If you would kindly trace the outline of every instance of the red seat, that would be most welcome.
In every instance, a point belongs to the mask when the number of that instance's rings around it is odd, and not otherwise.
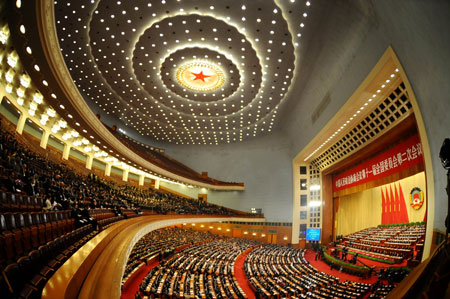
[[[23,234],[23,239],[22,237],[24,252],[29,252],[32,248],[31,233],[31,229],[25,224],[25,220],[23,214],[21,213],[15,213],[14,215],[17,228],[21,230]]]
[[[50,223],[52,231],[52,240],[53,240],[59,236],[58,231],[58,224],[56,218],[56,211],[52,211],[50,212],[46,212],[48,222]]]
[[[31,233],[31,243],[33,248],[37,248],[40,245],[39,240],[39,231],[38,227],[34,222],[31,213],[26,213],[22,216],[24,216],[25,226],[26,226],[30,229]]]
[[[26,195],[20,194],[16,194],[16,197],[19,208],[19,211],[24,212],[28,211],[28,207],[27,200],[28,196]]]
[[[16,212],[20,210],[19,208],[18,199],[19,195],[17,195],[14,193],[8,193],[9,195],[9,201],[11,205],[10,208],[11,211]]]
[[[38,212],[31,213],[31,214],[33,221],[33,223],[38,227],[39,239],[39,244],[42,245],[46,243],[47,242],[46,238],[46,234],[45,230],[46,230],[45,226],[42,222],[40,217],[39,212]]]
[[[10,211],[11,207],[11,203],[10,205],[8,194],[5,192],[1,191],[0,196],[0,207],[1,211]]]
[[[10,213],[5,213],[4,215],[8,229],[13,235],[13,242],[15,253],[15,257],[19,257],[23,255],[24,254],[23,241],[23,232],[17,227],[15,219],[14,214]]]
[[[46,212],[39,212],[36,214],[38,214],[41,220],[41,224],[44,225],[45,229],[45,238],[47,241],[48,242],[52,240],[53,239],[52,234],[52,227],[49,219]]]
[[[0,229],[1,237],[4,248],[4,250],[6,261],[13,261],[15,257],[15,252],[13,242],[14,244],[14,239],[13,235],[8,229],[5,216],[2,214],[0,214]]]
[[[34,196],[30,196],[28,197],[30,202],[29,206],[29,210],[33,212],[34,211],[39,211],[43,208],[40,206],[39,205],[37,199],[38,198]]]

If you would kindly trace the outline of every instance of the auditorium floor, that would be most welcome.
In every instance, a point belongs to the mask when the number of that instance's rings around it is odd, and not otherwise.
[[[255,295],[247,278],[244,269],[244,262],[247,256],[250,252],[251,251],[249,251],[242,254],[237,258],[234,266],[235,276],[238,282],[238,283],[249,299],[254,299]]]
[[[327,265],[324,261],[320,260],[315,261],[315,253],[312,249],[308,249],[305,254],[305,258],[312,266],[318,270],[331,275],[338,277],[342,281],[346,280],[364,283],[375,283],[377,280],[377,276],[373,275],[369,278],[364,278],[357,276],[348,274],[335,269],[331,270],[329,265]],[[361,258],[365,264],[370,266],[381,267],[390,267],[391,265],[386,264],[366,259]],[[394,265],[399,267],[404,266],[405,262],[402,264]],[[350,259],[354,256],[349,254]]]
[[[121,299],[134,299],[137,291],[139,290],[139,287],[143,280],[145,276],[149,273],[151,269],[155,267],[159,264],[159,261],[156,257],[152,262],[147,265],[139,274],[132,278],[132,282],[131,280],[129,284],[127,284],[127,287],[123,289],[121,295]]]

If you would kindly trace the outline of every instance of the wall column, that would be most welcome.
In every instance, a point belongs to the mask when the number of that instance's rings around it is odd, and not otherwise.
[[[71,146],[67,143],[65,143],[64,146],[63,154],[62,158],[65,160],[68,160],[70,152]]]
[[[159,189],[160,181],[159,179],[155,179],[154,189],[155,188],[157,191]]]
[[[143,186],[144,184],[144,177],[145,179],[144,175],[140,175],[139,178],[139,186]]]
[[[23,113],[21,113],[16,127],[16,132],[21,135],[23,132],[24,126],[27,119],[27,116]]]
[[[128,182],[128,177],[129,171],[128,169],[123,169],[123,176],[122,180],[126,182],[127,180]]]
[[[93,161],[93,157],[92,155],[88,155],[87,158],[86,164],[86,168],[91,170],[92,168]]]
[[[40,146],[45,149],[46,149],[48,141],[50,135],[49,131],[45,130],[43,130],[43,134],[41,138]]]
[[[107,163],[105,169],[105,176],[110,176],[111,172],[111,171],[112,164],[111,163]]]

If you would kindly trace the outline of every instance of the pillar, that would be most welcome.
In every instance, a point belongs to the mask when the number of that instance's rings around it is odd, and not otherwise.
[[[93,156],[92,155],[88,155],[87,158],[86,164],[86,168],[90,170],[92,169],[93,160]]]
[[[50,135],[49,131],[45,130],[43,130],[43,134],[41,138],[40,146],[45,149],[46,149],[48,141]]]
[[[157,191],[159,189],[160,181],[159,179],[155,179],[154,189],[155,188]]]
[[[111,172],[111,171],[112,164],[111,163],[107,163],[105,169],[105,176],[110,176]]]
[[[16,127],[16,132],[21,135],[23,131],[25,123],[27,119],[27,118],[24,113],[21,113]]]
[[[140,175],[139,178],[139,186],[143,186],[144,184],[144,175]]]
[[[63,154],[62,158],[65,160],[68,160],[70,152],[71,146],[67,143],[65,143],[64,146]]]
[[[128,177],[129,171],[128,169],[123,169],[123,178],[122,178],[124,182],[128,181]]]

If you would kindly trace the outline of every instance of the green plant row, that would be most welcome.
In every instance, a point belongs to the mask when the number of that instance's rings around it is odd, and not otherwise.
[[[423,222],[414,222],[406,223],[390,224],[381,224],[377,226],[379,227],[391,227],[404,226],[408,226],[421,225],[427,223],[422,221]]]
[[[365,267],[344,262],[329,255],[328,253],[324,252],[324,257],[330,261],[334,262],[336,264],[341,265],[352,269],[366,271],[369,269],[366,267]]]
[[[369,259],[371,260],[380,262],[390,264],[395,264],[395,261],[379,258],[362,254],[358,253],[358,256],[364,258]],[[351,254],[355,255],[357,253],[352,251],[347,251]],[[342,249],[340,248],[337,249],[340,251],[342,251]]]

